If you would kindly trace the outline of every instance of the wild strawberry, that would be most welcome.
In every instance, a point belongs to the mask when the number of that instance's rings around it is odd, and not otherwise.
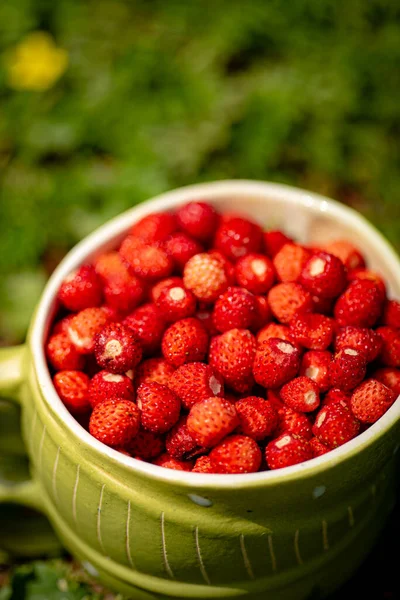
[[[110,315],[103,307],[86,308],[73,316],[69,323],[67,332],[70,340],[78,351],[83,354],[91,354],[94,350],[95,336],[99,333],[106,324],[111,320]]]
[[[269,468],[272,470],[286,467],[310,460],[313,456],[312,448],[307,440],[297,435],[286,432],[269,443],[266,448],[266,460]]]
[[[311,379],[304,376],[300,376],[285,384],[280,391],[280,395],[285,404],[296,411],[303,412],[311,412],[317,409],[320,403],[319,386]]]
[[[396,397],[400,395],[400,370],[393,368],[381,368],[373,373],[373,378],[382,383],[391,390],[395,393]]]
[[[217,256],[206,253],[201,253],[192,257],[186,264],[184,268],[183,278],[185,287],[191,291],[200,300],[206,302],[214,302],[227,288],[230,282],[229,274],[227,270],[227,266]]]
[[[214,467],[212,465],[210,459],[208,455],[206,456],[202,456],[198,457],[196,461],[193,469],[192,472],[203,473],[215,473]]]
[[[153,381],[139,385],[137,392],[137,405],[141,412],[141,421],[143,429],[159,434],[164,433],[173,427],[179,418],[180,412],[180,400],[170,389],[163,385]]]
[[[312,449],[313,455],[315,457],[321,456],[329,452],[331,449],[320,441],[317,437],[313,437],[309,442],[310,445]]]
[[[181,277],[174,276],[164,279],[156,283],[151,287],[150,292],[150,299],[155,305],[162,291],[166,288],[177,286],[183,286],[183,280]]]
[[[254,337],[248,330],[240,329],[233,329],[219,336],[215,337],[211,340],[209,354],[209,363],[223,378],[226,384],[236,392],[243,393],[250,391],[254,383],[252,372],[252,368],[256,350],[256,342]]]
[[[214,241],[215,248],[230,260],[235,261],[250,253],[259,252],[262,242],[262,229],[255,223],[245,218],[237,217],[231,219],[227,222],[221,224],[216,231]]]
[[[199,201],[192,201],[179,208],[177,212],[177,221],[180,228],[185,232],[197,240],[203,242],[207,242],[211,240],[218,226],[219,220],[219,216],[215,209],[209,204]]]
[[[243,329],[247,329],[254,321],[256,314],[256,303],[255,296],[243,288],[235,287],[229,287],[226,292],[219,297],[215,304],[213,315],[214,324],[218,330],[222,333],[234,328]]]
[[[162,353],[166,360],[176,367],[178,367],[186,363],[201,361],[204,359],[208,349],[208,335],[205,329],[199,320],[194,318],[187,318],[176,322],[169,327],[164,333],[162,341]]]
[[[273,314],[282,324],[289,324],[292,319],[301,314],[312,312],[313,308],[313,304],[312,297],[306,289],[298,283],[289,282],[278,284],[269,291],[268,300]]]
[[[131,329],[142,347],[144,355],[150,355],[158,350],[160,347],[163,334],[166,328],[166,323],[160,310],[152,302],[139,307],[124,319],[123,324]]]
[[[222,377],[209,365],[198,362],[193,362],[180,366],[170,378],[167,385],[180,399],[184,408],[188,410],[197,402],[213,396],[224,396],[224,385]]]
[[[191,257],[204,251],[203,248],[199,242],[184,233],[179,233],[179,232],[171,235],[164,243],[164,249],[175,265],[178,270],[182,271],[186,263]]]
[[[265,341],[272,338],[278,338],[293,343],[290,329],[288,326],[272,322],[263,327],[257,334],[257,339],[258,345]]]
[[[278,388],[297,375],[300,365],[300,352],[294,345],[289,342],[275,338],[271,338],[258,346],[255,357],[253,368],[253,374],[256,382],[266,388]]]
[[[145,287],[142,281],[129,273],[118,252],[110,252],[99,256],[95,263],[95,268],[104,285],[104,296],[107,304],[121,313],[126,313],[132,310],[143,301],[145,293]]]
[[[398,329],[400,329],[400,302],[392,300],[388,300],[385,305],[382,317],[382,323],[387,326]]]
[[[345,240],[337,240],[329,242],[324,245],[324,250],[329,253],[339,258],[348,270],[352,270],[357,268],[361,268],[365,267],[365,259],[361,253],[354,245],[349,242]]]
[[[188,290],[182,285],[171,285],[171,286],[163,288],[156,302],[156,305],[166,322],[174,322],[178,320],[193,316],[196,310],[196,299],[192,292]]]
[[[321,298],[335,298],[341,294],[346,286],[346,272],[342,261],[337,257],[326,252],[321,251],[313,254],[306,263],[301,274],[300,281],[305,288],[313,294]]]
[[[210,462],[216,473],[227,473],[231,474],[250,473],[257,472],[261,465],[262,456],[261,451],[257,443],[251,438],[245,435],[239,435],[235,434],[226,438],[215,447],[211,451],[209,455]]]
[[[140,421],[140,416],[138,408],[134,403],[128,400],[114,398],[105,401],[99,404],[94,408],[89,421],[89,430],[91,435],[108,446],[117,447],[123,447],[130,443],[137,433],[139,429]]]
[[[282,408],[286,407],[285,406],[280,397],[279,392],[278,390],[270,390],[272,389],[268,390],[266,395],[267,399],[275,409],[278,413]]]
[[[131,379],[125,375],[112,373],[108,371],[104,370],[95,374],[91,379],[88,390],[88,400],[93,408],[98,404],[103,401],[111,398],[116,397],[133,401],[135,397],[135,391]]]
[[[274,438],[286,432],[287,433],[298,435],[305,439],[309,440],[312,436],[312,423],[309,416],[304,413],[296,411],[283,404],[281,408],[278,408],[278,426],[274,433]],[[271,399],[270,391],[268,391],[268,399]]]
[[[387,326],[377,328],[376,333],[379,334],[383,341],[383,347],[380,356],[380,360],[384,366],[391,367],[400,367],[400,330]]]
[[[102,299],[102,289],[101,282],[92,265],[83,265],[75,271],[67,276],[61,285],[58,294],[58,298],[65,308],[73,312],[77,312],[86,308],[100,306]]]
[[[317,414],[313,428],[313,434],[325,445],[332,449],[345,443],[357,436],[360,430],[360,422],[354,415],[345,401],[332,403],[323,407]]]
[[[147,383],[153,381],[163,385],[168,385],[170,379],[175,370],[173,366],[163,358],[150,358],[145,360],[138,366],[135,381],[137,387],[143,383]]]
[[[55,323],[54,324],[51,330],[51,336],[61,333],[67,334],[68,333],[68,329],[70,322],[74,315],[72,314],[68,314],[68,315],[62,318]]]
[[[335,346],[336,351],[340,350],[346,347],[355,349],[364,355],[365,360],[368,362],[374,361],[381,352],[383,343],[382,339],[378,333],[371,329],[351,326],[350,326],[340,328],[336,335]]]
[[[114,373],[123,373],[134,368],[140,361],[142,357],[142,348],[132,329],[120,323],[112,323],[104,326],[102,330],[96,335],[94,351],[97,363],[103,368]]]
[[[344,391],[349,391],[353,389],[364,379],[366,372],[366,362],[364,354],[352,348],[348,348],[344,347],[335,354],[329,366],[329,378],[331,387],[336,387]]]
[[[217,397],[211,397],[194,404],[190,410],[187,420],[187,427],[189,432],[199,446],[209,448],[216,445],[239,425],[239,421],[235,407],[232,403],[225,399]]]
[[[127,446],[127,448],[132,456],[146,460],[150,460],[155,458],[161,454],[165,450],[165,445],[163,437],[152,432],[139,429],[139,432]]]
[[[270,435],[278,425],[278,413],[269,401],[255,396],[251,396],[242,399],[235,403],[235,406],[240,423],[241,431],[246,435],[255,440],[261,440]]]
[[[263,243],[266,254],[273,259],[275,256],[285,244],[292,243],[293,240],[280,231],[268,231],[263,233]]]
[[[290,332],[293,339],[299,344],[308,349],[315,350],[326,350],[331,344],[334,336],[335,328],[335,324],[334,320],[326,316],[315,313],[296,316],[292,321],[290,325]]]
[[[251,331],[256,332],[263,327],[272,320],[273,316],[266,297],[264,296],[255,296],[256,307],[255,316],[251,325]]]
[[[103,283],[115,278],[123,277],[129,274],[128,273],[127,269],[123,263],[121,257],[117,251],[111,251],[113,252],[104,253],[98,256],[94,261],[94,267],[97,274],[99,276]]]
[[[362,280],[357,280],[353,281],[339,298],[336,303],[334,310],[334,314],[339,326],[351,325],[361,327],[371,327],[376,323],[382,312],[383,308],[383,299],[380,291],[377,285],[369,280],[366,279]]]
[[[168,433],[166,439],[166,450],[173,458],[182,459],[191,458],[193,452],[199,447],[191,435],[187,427],[187,416],[182,416],[174,426]]]
[[[202,324],[205,328],[210,337],[217,335],[220,333],[216,328],[213,319],[213,308],[202,307],[196,312],[195,316]]]
[[[150,282],[159,279],[167,277],[170,275],[173,269],[173,263],[171,259],[164,250],[158,247],[138,242],[137,238],[128,235],[122,243],[119,251],[123,261],[127,266],[129,271],[134,275]]]
[[[393,391],[377,380],[370,379],[365,381],[358,387],[354,391],[350,403],[351,409],[354,415],[363,423],[375,423],[392,405],[395,401],[397,397]]]
[[[350,401],[352,392],[347,393],[342,390],[338,388],[333,388],[328,391],[320,406],[322,407],[326,406],[332,403],[340,402],[344,402],[350,406]]]
[[[282,282],[294,282],[298,281],[302,272],[304,267],[311,255],[310,251],[296,244],[285,244],[275,256],[273,260],[273,265],[274,265],[278,280]]]
[[[83,372],[75,370],[70,370],[68,371],[61,371],[56,374],[53,379],[53,382],[58,394],[69,411],[74,414],[84,413],[91,409],[88,399],[88,395],[89,377]]]
[[[181,471],[191,471],[193,467],[193,461],[182,461],[171,457],[168,453],[164,453],[152,462],[154,464],[166,468]]]
[[[329,373],[329,366],[333,358],[332,354],[328,351],[310,351],[305,353],[302,359],[300,370],[300,375],[304,375],[314,380],[318,385],[322,393],[328,390],[330,386]]]
[[[267,257],[261,254],[251,253],[238,260],[235,266],[235,274],[238,284],[254,294],[262,294],[267,293],[272,286],[275,280],[275,270],[272,261]]]
[[[46,347],[46,355],[52,367],[57,371],[68,370],[79,370],[83,369],[85,362],[85,357],[77,351],[75,347],[70,340],[66,333],[56,333],[49,338]]]
[[[347,280],[351,282],[357,280],[369,280],[376,284],[377,287],[380,291],[383,299],[386,299],[386,285],[384,281],[380,275],[375,272],[368,269],[362,269],[358,268],[352,270],[348,272],[347,276]]]
[[[167,238],[177,230],[177,220],[175,215],[167,213],[153,213],[146,216],[141,219],[131,227],[130,234],[139,239],[146,244],[152,244],[165,241]]]

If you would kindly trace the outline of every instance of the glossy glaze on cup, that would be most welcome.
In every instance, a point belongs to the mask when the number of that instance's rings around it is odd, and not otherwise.
[[[329,593],[352,573],[371,546],[394,502],[394,458],[399,436],[400,403],[396,403],[381,420],[360,437],[323,457],[279,471],[238,476],[204,475],[176,472],[133,460],[102,445],[81,428],[66,410],[56,395],[47,371],[42,348],[54,310],[53,300],[60,283],[68,272],[100,251],[114,246],[131,224],[149,212],[172,209],[190,199],[205,199],[223,211],[237,211],[249,215],[268,228],[280,227],[300,241],[314,242],[341,237],[352,239],[364,251],[371,266],[379,270],[388,281],[390,294],[400,298],[400,265],[397,256],[377,232],[359,216],[342,206],[318,196],[283,186],[251,182],[221,182],[191,187],[169,193],[129,211],[103,227],[76,247],[61,264],[48,284],[33,320],[23,369],[25,380],[21,389],[23,409],[23,433],[33,465],[36,482],[30,489],[30,504],[44,508],[66,548],[98,570],[105,581],[135,598],[190,597],[199,599],[248,595],[257,598],[302,600],[314,592]]]

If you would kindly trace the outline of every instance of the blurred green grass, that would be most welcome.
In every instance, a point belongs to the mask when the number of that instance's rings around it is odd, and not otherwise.
[[[400,242],[400,167],[399,162],[400,105],[398,101],[400,88],[400,4],[393,0],[352,0],[344,4],[335,0],[270,0],[202,2],[117,0],[14,0],[0,3],[0,207],[0,335],[4,344],[21,340],[34,305],[48,273],[71,245],[113,215],[163,190],[197,181],[239,177],[286,182],[331,195],[363,211],[398,247]],[[8,84],[6,54],[31,31],[49,31],[58,46],[68,51],[69,65],[63,77],[45,91],[13,90]]]

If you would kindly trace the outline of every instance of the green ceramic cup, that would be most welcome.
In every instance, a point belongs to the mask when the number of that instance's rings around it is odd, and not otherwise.
[[[314,242],[341,237],[353,240],[365,254],[370,264],[385,276],[391,295],[400,297],[400,261],[390,246],[372,226],[352,210],[321,196],[280,185],[245,181],[226,181],[189,187],[162,195],[131,210],[105,225],[73,249],[50,278],[32,321],[26,346],[1,351],[1,393],[22,405],[22,434],[31,462],[31,480],[13,485],[3,481],[0,485],[0,501],[31,506],[46,514],[63,545],[82,561],[107,584],[135,599],[186,598],[206,599],[248,596],[253,599],[294,600],[327,596],[355,571],[370,549],[394,504],[395,455],[399,445],[400,402],[396,402],[378,423],[351,442],[320,458],[278,471],[235,476],[182,473],[139,462],[110,449],[91,437],[69,414],[55,392],[46,365],[43,346],[55,309],[55,296],[61,281],[72,270],[101,251],[112,248],[136,220],[153,211],[173,209],[191,199],[205,199],[220,209],[245,213],[269,227],[281,227],[300,241]]]

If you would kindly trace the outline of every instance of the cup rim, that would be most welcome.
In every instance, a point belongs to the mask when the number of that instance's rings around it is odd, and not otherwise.
[[[53,303],[60,285],[64,278],[100,246],[122,234],[135,222],[151,212],[173,209],[184,202],[201,199],[208,201],[231,195],[247,195],[263,197],[270,195],[290,205],[301,205],[314,214],[327,213],[350,226],[356,231],[367,233],[374,245],[386,259],[396,277],[400,280],[400,260],[389,243],[375,227],[356,211],[334,200],[318,194],[283,184],[248,180],[223,180],[214,182],[197,184],[183,187],[161,194],[126,211],[104,224],[75,245],[59,264],[49,279],[43,292],[30,329],[29,346],[39,388],[48,410],[57,414],[71,434],[91,450],[131,471],[155,480],[182,486],[187,488],[234,489],[284,483],[304,477],[317,475],[349,459],[367,447],[389,430],[400,417],[400,403],[398,399],[384,415],[364,432],[352,440],[326,454],[298,464],[280,469],[247,474],[206,474],[172,470],[148,463],[129,457],[98,441],[85,430],[65,407],[54,388],[46,360],[44,348],[44,335]]]

